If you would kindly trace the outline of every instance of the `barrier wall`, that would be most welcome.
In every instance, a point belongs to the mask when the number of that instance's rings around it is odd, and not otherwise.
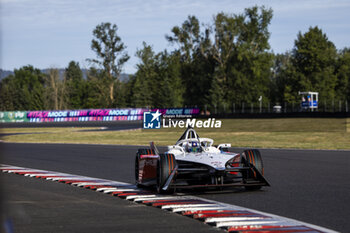
[[[157,110],[164,115],[174,115],[179,117],[183,116],[184,117],[196,115],[199,115],[200,111],[199,108],[154,108],[156,109],[151,109],[152,112],[156,112]]]
[[[143,113],[149,111],[158,111],[165,115],[188,116],[199,115],[199,108],[178,108],[156,109],[134,108],[124,108],[122,109],[99,109],[77,110],[70,110],[48,111],[22,111],[4,112],[0,112],[0,122],[71,122],[102,121],[126,121],[143,120]]]
[[[148,109],[90,109],[88,110],[74,110],[52,111],[27,111],[27,117],[30,122],[62,122],[83,121],[115,121],[138,120],[142,120],[144,110],[145,112]]]
[[[7,112],[0,112],[0,122],[27,122],[29,121],[27,117],[27,112],[25,111],[11,111]]]

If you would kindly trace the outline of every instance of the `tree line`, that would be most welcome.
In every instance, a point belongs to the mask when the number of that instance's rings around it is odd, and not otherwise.
[[[165,49],[157,54],[151,45],[144,42],[135,55],[139,60],[136,73],[130,76],[128,82],[121,82],[120,77],[123,66],[130,57],[126,51],[126,47],[118,35],[118,26],[110,23],[100,23],[93,31],[93,39],[90,47],[96,54],[96,59],[87,59],[91,65],[85,79],[78,62],[70,61],[62,78],[57,69],[53,68],[46,74],[29,65],[14,70],[14,74],[2,80],[0,84],[0,110],[22,110],[111,108],[120,107],[175,107],[192,106],[213,108],[217,106],[257,102],[261,95],[264,102],[279,103],[297,103],[301,101],[297,91],[319,91],[319,101],[350,101],[350,48],[338,50],[319,27],[310,27],[306,33],[298,32],[293,49],[279,55],[272,52],[269,42],[270,34],[268,29],[273,15],[273,9],[255,6],[246,9],[240,14],[217,13],[209,24],[203,24],[194,16],[189,16],[180,26],[174,26],[165,38],[172,46],[171,50]]]

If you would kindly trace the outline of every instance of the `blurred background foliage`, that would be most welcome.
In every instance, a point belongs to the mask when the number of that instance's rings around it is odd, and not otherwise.
[[[257,103],[261,95],[265,104],[300,103],[298,91],[318,91],[320,103],[331,102],[350,101],[350,48],[337,49],[324,32],[318,26],[311,26],[307,32],[297,34],[293,49],[281,54],[275,54],[269,44],[270,33],[268,28],[273,16],[273,11],[264,7],[253,6],[240,14],[217,13],[209,24],[203,24],[194,16],[189,16],[181,25],[172,27],[165,38],[172,47],[156,53],[152,46],[144,42],[141,48],[135,54],[139,59],[136,73],[125,76],[122,72],[123,65],[130,59],[125,46],[118,34],[118,26],[110,23],[100,23],[93,31],[94,38],[91,43],[91,48],[96,54],[96,59],[87,59],[91,66],[84,73],[77,62],[71,61],[62,73],[56,67],[44,72],[29,65],[14,70],[12,74],[0,81],[0,111],[23,110],[46,110],[133,107],[199,107],[206,110],[214,111],[218,105],[234,109],[234,104]]]

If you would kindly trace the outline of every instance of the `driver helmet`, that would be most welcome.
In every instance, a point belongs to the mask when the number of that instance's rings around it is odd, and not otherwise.
[[[195,152],[200,152],[200,146],[199,142],[195,141],[190,141],[192,142],[188,142],[186,146],[187,153],[188,152],[192,152],[197,153]]]

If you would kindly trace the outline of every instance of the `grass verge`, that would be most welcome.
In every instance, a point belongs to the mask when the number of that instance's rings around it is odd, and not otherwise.
[[[286,119],[229,119],[223,120],[222,128],[218,129],[198,129],[197,131],[200,136],[214,139],[216,144],[223,143],[231,143],[233,147],[275,148],[321,149],[350,149],[350,119],[292,118]],[[176,128],[153,130],[106,131],[80,131],[88,129],[97,129],[95,128],[27,128],[5,129],[0,130],[2,134],[21,133],[36,133],[34,134],[22,134],[3,136],[2,140],[9,142],[48,143],[72,143],[95,144],[148,145],[150,141],[154,141],[158,145],[171,145],[180,137],[184,129]]]

